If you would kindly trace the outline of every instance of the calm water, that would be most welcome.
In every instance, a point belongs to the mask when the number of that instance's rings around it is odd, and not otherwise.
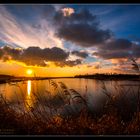
[[[63,109],[68,109],[66,108],[70,105],[64,103],[60,103],[58,98],[57,95],[58,94],[55,90],[50,84],[49,80],[44,80],[32,81],[28,80],[30,81],[24,81],[16,83],[12,83],[0,84],[0,93],[8,100],[12,107],[13,107],[18,111],[22,110],[23,108],[28,111],[32,108],[45,108],[46,111],[50,106],[51,102],[54,102],[53,107],[58,109],[63,107]],[[108,98],[103,92],[103,84],[100,80],[76,78],[75,79],[69,78],[67,78],[62,79],[53,79],[56,83],[61,82],[63,82],[68,88],[69,89],[73,89],[77,91],[86,101],[88,105],[88,109],[93,112],[101,109],[105,104]],[[135,103],[134,99],[138,90],[138,88],[139,82],[137,81],[104,81],[106,87],[109,94],[111,94],[115,96],[119,94],[118,89],[123,91],[123,92],[127,98]],[[42,101],[40,103],[38,99]],[[47,92],[50,91],[52,92]]]

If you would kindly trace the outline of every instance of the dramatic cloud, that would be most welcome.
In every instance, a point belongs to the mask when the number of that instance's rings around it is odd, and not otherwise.
[[[26,58],[26,57],[31,58],[35,57],[45,59],[43,60],[54,61],[62,61],[66,59],[69,55],[70,54],[61,49],[56,47],[50,48],[52,49],[48,48],[42,49],[38,47],[30,47],[25,50],[24,51],[22,55]]]
[[[47,63],[48,62],[52,62],[57,66],[63,67],[66,66],[71,66],[69,67],[75,66],[81,64],[82,64],[82,60],[80,59],[68,60],[70,52],[66,52],[66,51],[62,49],[57,47],[41,49],[40,47],[36,47],[34,46],[26,48],[28,49],[24,49],[14,48],[9,46],[5,46],[0,48],[0,60],[6,61],[10,60],[14,60],[18,61],[23,62],[27,65],[34,66],[34,65],[39,66],[48,66]]]
[[[14,48],[6,46],[1,48],[0,49],[0,59],[5,60],[3,61],[10,60],[15,60],[23,62],[27,64],[28,65],[33,65],[46,66],[45,60],[46,62],[49,61],[50,61],[62,64],[63,65],[65,64],[63,64],[69,56],[69,52],[67,52],[60,48],[55,47],[51,48],[48,48],[42,49],[38,47],[30,47],[26,49],[22,49]],[[73,65],[75,65],[74,63]],[[67,66],[67,63],[66,64]]]
[[[132,48],[132,44],[129,40],[125,39],[113,39],[109,41],[102,45],[104,49],[111,50],[120,50],[131,49]]]
[[[133,45],[133,56],[137,57],[135,58],[140,58],[140,45],[134,44]]]
[[[88,53],[84,52],[74,51],[70,52],[74,55],[75,55],[79,57],[84,58],[88,57]]]
[[[112,23],[120,22],[120,20],[111,20],[115,18],[105,16],[107,20],[101,20],[105,14],[100,14],[99,12],[94,13],[92,9],[86,7],[86,5],[84,10],[80,6],[74,9],[73,6],[59,5],[41,5],[37,6],[33,5],[18,5],[20,6],[12,5],[0,5],[0,46],[7,44],[15,47],[4,47],[0,48],[0,59],[4,61],[10,60],[14,60],[18,61],[23,62],[28,65],[48,66],[52,64],[63,67],[64,66],[73,66],[82,65],[83,66],[88,64],[88,67],[91,67],[95,69],[104,68],[106,67],[119,69],[119,68],[123,69],[127,68],[129,64],[126,60],[131,57],[138,58],[140,57],[140,45],[138,40],[131,41],[123,38],[124,34],[127,34],[128,32],[124,33],[123,30],[119,30],[117,26],[115,26],[115,30],[118,30],[117,35],[117,37],[114,36],[110,29],[111,29],[109,25]],[[103,61],[104,65],[98,64],[92,64],[99,61]],[[106,27],[109,27],[109,29],[102,25],[109,23]],[[101,25],[98,19],[102,21]],[[105,63],[106,60],[111,63]],[[102,12],[102,8],[98,11]],[[97,13],[101,17],[96,16]],[[107,7],[107,12],[110,11]],[[124,24],[123,26],[120,28],[124,28]],[[39,47],[33,47],[35,46],[41,46]],[[120,37],[120,39],[117,38]]]
[[[63,8],[62,11],[64,16],[69,16],[74,13],[74,9],[72,8]]]
[[[99,48],[97,48],[98,50],[92,54],[95,56],[97,56],[104,59],[113,59],[124,58],[139,57],[140,51],[140,46],[133,43],[128,40],[124,39],[115,39],[111,40],[97,47]]]
[[[75,66],[81,64],[82,64],[82,60],[81,59],[77,59],[75,60],[68,60],[60,62],[56,62],[54,63],[58,66],[64,67],[62,66],[71,66],[69,67]]]
[[[7,46],[3,47],[1,47],[0,50],[0,59],[4,60],[5,61],[11,59],[19,59],[19,56],[21,52],[20,48],[14,48]]]
[[[112,33],[108,30],[104,30],[100,29],[99,24],[99,23],[96,16],[91,14],[88,10],[84,9],[83,9],[78,12],[74,12],[68,16],[64,16],[63,12],[60,11],[56,13],[55,17],[54,15],[54,20],[57,28],[56,33],[56,35],[62,39],[66,40],[81,46],[82,47],[91,47],[95,45],[100,44],[107,40],[108,39],[112,36]]]
[[[3,40],[6,44],[10,44],[20,46],[26,48],[29,46],[39,46],[43,48],[48,47],[46,48],[50,48],[54,46],[59,46],[57,47],[63,48],[63,41],[58,38],[62,38],[67,41],[70,41],[79,45],[86,46],[90,46],[103,41],[110,37],[110,32],[99,29],[98,24],[99,26],[96,16],[91,14],[88,10],[82,10],[78,12],[76,11],[72,8],[61,8],[60,10],[60,7],[56,10],[55,6],[49,5],[50,6],[45,6],[41,5],[37,7],[33,5],[34,6],[26,6],[22,5],[20,6],[8,6],[0,6],[0,40]],[[28,16],[23,15],[23,11],[26,15],[28,12]],[[29,11],[32,10],[32,12]],[[72,34],[72,39],[71,37]]]

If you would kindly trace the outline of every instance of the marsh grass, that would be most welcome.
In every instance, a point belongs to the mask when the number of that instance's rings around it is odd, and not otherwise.
[[[22,96],[22,100],[18,98],[18,95],[16,95],[18,101],[17,105],[20,111],[17,111],[13,104],[6,99],[1,93],[0,98],[0,129],[12,129],[11,134],[38,135],[69,135],[73,134],[78,135],[115,135],[123,134],[121,135],[132,134],[140,134],[140,125],[139,121],[140,117],[139,106],[139,97],[140,87],[136,94],[131,86],[127,90],[122,86],[120,86],[117,82],[114,87],[118,94],[116,96],[108,90],[104,82],[101,80],[102,86],[102,92],[107,98],[107,99],[100,114],[97,114],[93,112],[90,112],[88,102],[86,98],[79,93],[74,89],[70,89],[62,82],[57,82],[53,80],[49,80],[50,91],[46,89],[45,93],[41,93],[37,92],[33,92],[31,98],[33,101],[33,107],[25,100],[25,94],[21,88],[17,83],[10,83],[14,86],[17,86],[20,90]],[[134,95],[128,100],[128,94]],[[42,95],[47,93],[47,96]],[[87,95],[87,88],[86,93]]]

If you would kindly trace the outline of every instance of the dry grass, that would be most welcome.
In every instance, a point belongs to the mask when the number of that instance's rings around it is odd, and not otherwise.
[[[13,134],[13,135],[17,134],[32,135],[30,134],[37,135],[73,135],[71,134],[80,135],[113,135],[140,134],[140,125],[139,121],[140,117],[139,106],[139,101],[136,95],[136,104],[133,110],[131,110],[131,103],[125,95],[129,92],[133,92],[129,94],[134,94],[132,89],[127,91],[123,89],[124,88],[116,84],[115,87],[118,93],[117,96],[111,96],[114,94],[109,93],[103,81],[102,84],[102,88],[103,92],[107,97],[108,99],[100,115],[90,112],[88,108],[88,104],[85,98],[81,96],[78,92],[73,89],[69,89],[65,84],[61,82],[57,83],[53,80],[49,80],[51,88],[51,92],[46,90],[47,98],[39,93],[33,93],[35,100],[34,104],[36,105],[33,109],[28,103],[28,110],[22,107],[21,113],[17,112],[11,105],[11,103],[6,100],[1,94],[0,99],[0,129],[4,131],[9,128],[11,131],[5,134]],[[4,134],[1,131],[0,134]],[[22,97],[24,98],[24,93]],[[21,103],[19,100],[19,105]]]

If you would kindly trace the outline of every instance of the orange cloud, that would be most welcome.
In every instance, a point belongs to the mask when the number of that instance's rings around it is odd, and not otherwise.
[[[63,13],[64,16],[69,16],[75,12],[73,8],[64,8],[62,9],[61,9]]]

